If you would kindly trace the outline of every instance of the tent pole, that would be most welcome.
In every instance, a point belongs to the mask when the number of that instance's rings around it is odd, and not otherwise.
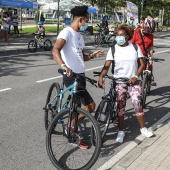
[[[57,16],[58,20],[57,27],[57,37],[59,33],[59,8],[60,0],[58,0],[58,5]]]
[[[22,32],[22,8],[20,8],[20,29]]]

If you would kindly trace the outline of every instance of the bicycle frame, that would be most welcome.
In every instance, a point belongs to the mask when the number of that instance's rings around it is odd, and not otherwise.
[[[62,89],[60,93],[54,96],[53,100],[48,103],[47,105],[47,109],[51,107],[48,107],[55,101],[58,96],[59,98],[59,102],[57,110],[57,112],[59,112],[63,109],[66,109],[67,108],[69,103],[71,99],[71,96],[76,93],[77,93],[77,87],[78,83],[76,80],[73,84],[68,87],[64,89]],[[69,96],[68,97],[66,101],[63,105],[62,109],[61,110],[61,106],[64,94],[68,91],[70,90]]]
[[[108,93],[109,94],[107,94],[101,98],[103,99],[107,99],[108,100],[110,104],[109,105],[109,111],[110,115],[106,115],[108,116],[112,116],[111,117],[112,120],[113,116],[111,113],[114,113],[112,112],[117,110],[116,109],[117,103],[115,106],[116,100],[116,96],[117,94],[115,90],[116,83],[117,82],[113,81],[109,84],[111,84],[110,89]]]

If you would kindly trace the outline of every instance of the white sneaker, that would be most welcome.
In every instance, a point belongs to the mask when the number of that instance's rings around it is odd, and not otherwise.
[[[119,131],[116,139],[117,142],[122,143],[124,139],[125,135],[126,134],[122,131]]]
[[[141,128],[140,131],[142,135],[148,138],[154,135],[153,132],[147,131],[149,130],[145,127],[143,128]]]

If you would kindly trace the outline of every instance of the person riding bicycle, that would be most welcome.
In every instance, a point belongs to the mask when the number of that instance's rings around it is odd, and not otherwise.
[[[118,123],[119,131],[116,140],[117,142],[122,143],[124,139],[125,134],[123,130],[124,118],[124,112],[126,104],[127,97],[128,93],[131,98],[138,122],[139,122],[141,134],[147,137],[150,137],[154,134],[146,129],[144,122],[144,113],[142,103],[142,83],[141,78],[140,76],[144,68],[143,55],[138,45],[137,44],[137,49],[135,49],[133,44],[128,41],[132,38],[133,32],[133,28],[127,24],[123,24],[118,27],[118,30],[117,35],[115,39],[117,43],[115,46],[115,52],[113,57],[112,53],[112,49],[110,48],[107,54],[105,63],[98,80],[98,87],[103,88],[104,83],[103,79],[104,77],[107,73],[111,64],[114,64],[113,75],[113,77],[118,78],[125,77],[129,79],[129,84],[121,82],[115,82],[117,83],[115,89],[117,93],[117,98],[118,106],[117,104]]]
[[[38,24],[38,28],[36,32],[39,34],[38,38],[39,42],[42,42],[43,44],[43,39],[45,36],[45,27],[43,25],[43,21],[39,21]]]
[[[133,26],[131,27],[135,29],[137,25],[136,24],[134,17],[131,16],[130,19],[130,21],[127,21],[127,24],[131,26]]]
[[[138,26],[138,27],[134,32],[132,39],[130,41],[131,43],[135,43],[138,44],[142,51],[143,55],[143,56],[147,56],[148,54],[150,61],[151,66],[152,64],[152,81],[151,85],[155,86],[157,84],[154,82],[153,69],[153,58],[154,60],[153,53],[153,34],[151,32],[150,28],[146,25],[144,24],[146,23],[142,23],[142,24]]]
[[[81,29],[81,31],[85,31],[88,26],[89,15],[87,11],[89,7],[85,6],[77,6],[72,9],[71,8],[71,13],[73,16],[73,20],[70,26],[63,29],[59,34],[56,41],[55,45],[54,45],[52,53],[55,60],[62,69],[66,70],[67,75],[63,75],[63,81],[66,87],[74,83],[74,79],[72,76],[72,72],[79,74],[85,75],[85,66],[84,62],[100,56],[103,54],[103,50],[99,50],[95,52],[89,54],[85,54],[84,49],[85,45],[83,37],[79,32]],[[84,105],[84,109],[89,112],[91,113],[94,111],[95,107],[95,103],[88,91],[86,89],[86,82],[85,78],[82,77],[78,78],[78,85],[79,89],[84,90],[77,93],[77,94],[80,98],[81,103]],[[89,147],[81,141],[79,147],[83,149],[87,149]],[[83,119],[84,117],[80,114],[78,118],[79,121]],[[74,125],[72,121],[72,126]]]

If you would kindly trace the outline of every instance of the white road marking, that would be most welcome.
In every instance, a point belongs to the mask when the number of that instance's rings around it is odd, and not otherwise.
[[[63,76],[56,76],[58,77],[54,77],[42,80],[37,81],[35,82],[40,83],[44,82],[55,79],[61,78]]]
[[[46,82],[47,81],[60,78],[63,76],[56,76],[58,77],[54,77],[46,79],[35,81],[38,83]],[[84,71],[89,71],[103,67],[104,66],[97,66],[99,67],[89,68],[91,69],[87,69]]]
[[[170,51],[170,50],[165,50],[163,51],[155,52],[154,55],[156,54],[163,53],[169,51]]]
[[[164,43],[154,42],[154,46],[156,44],[164,44],[168,46],[170,44]]]
[[[0,92],[11,90],[11,88],[6,88],[4,89],[0,89]]]
[[[131,142],[126,146],[119,152],[115,155],[109,160],[105,163],[99,168],[97,169],[100,170],[106,170],[110,169],[121,159],[126,155],[133,149],[138,145],[135,141],[141,141],[141,142],[146,138],[141,135],[140,134],[137,138],[136,136],[136,140],[135,138],[134,141]],[[168,113],[153,125],[151,126],[153,127],[148,128],[152,131],[154,131],[158,128],[162,126],[159,125],[161,125],[167,120],[170,118],[170,112]]]

